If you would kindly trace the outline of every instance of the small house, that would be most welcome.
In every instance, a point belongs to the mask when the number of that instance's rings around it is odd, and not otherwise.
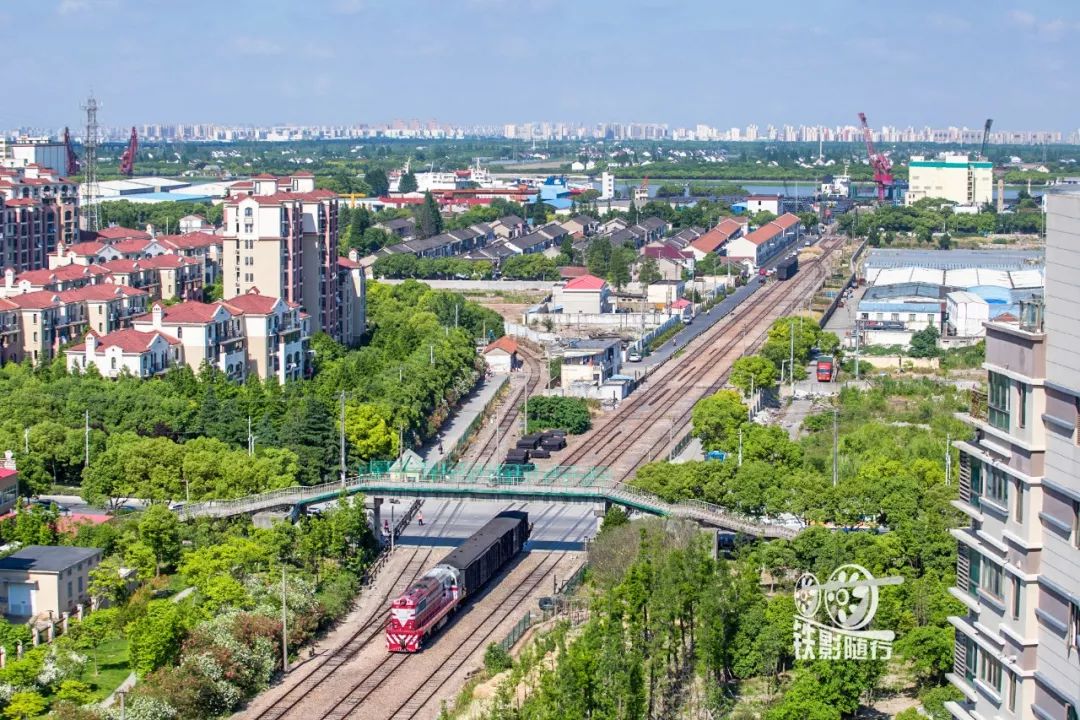
[[[482,352],[488,370],[493,373],[509,373],[521,366],[518,356],[518,343],[508,336],[504,335],[485,347]]]
[[[62,612],[74,612],[79,604],[87,604],[90,599],[88,588],[90,571],[101,562],[103,551],[99,548],[30,545],[0,560],[0,609],[6,616],[15,618],[60,617]]]

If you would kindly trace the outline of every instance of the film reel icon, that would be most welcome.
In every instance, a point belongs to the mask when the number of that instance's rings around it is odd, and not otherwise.
[[[805,573],[796,581],[794,596],[797,611],[802,618],[813,619],[819,609],[821,600],[821,586],[816,576],[812,573]]]
[[[879,593],[876,580],[867,569],[857,564],[845,564],[835,569],[823,589],[826,610],[836,625],[849,630],[857,630],[867,625],[872,619],[877,610]]]

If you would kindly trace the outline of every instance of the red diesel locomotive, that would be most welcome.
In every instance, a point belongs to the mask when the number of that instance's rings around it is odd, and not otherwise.
[[[418,579],[399,597],[391,603],[386,634],[388,650],[392,652],[417,652],[422,648],[425,641],[445,624],[462,602],[476,593],[523,549],[530,532],[527,512],[507,511],[499,514],[445,557],[442,561]]]

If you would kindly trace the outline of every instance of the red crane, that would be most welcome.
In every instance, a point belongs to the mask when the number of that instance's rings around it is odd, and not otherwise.
[[[858,116],[861,123],[870,163],[873,168],[873,179],[877,186],[879,202],[884,201],[887,193],[887,187],[892,186],[893,182],[891,171],[891,162],[886,155],[877,151],[874,145],[871,131],[865,113],[859,112]]]
[[[69,129],[65,126],[63,136],[63,141],[66,149],[67,169],[67,175],[79,174],[81,168],[79,160],[74,151],[70,135]]]
[[[138,147],[138,138],[136,128],[132,126],[129,142],[127,147],[122,154],[120,160],[119,171],[121,174],[129,177],[133,175],[135,158]]]

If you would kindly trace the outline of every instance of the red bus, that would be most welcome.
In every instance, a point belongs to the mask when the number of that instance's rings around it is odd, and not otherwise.
[[[831,382],[834,374],[834,369],[833,358],[830,356],[823,356],[818,358],[816,368],[816,374],[818,382]]]

